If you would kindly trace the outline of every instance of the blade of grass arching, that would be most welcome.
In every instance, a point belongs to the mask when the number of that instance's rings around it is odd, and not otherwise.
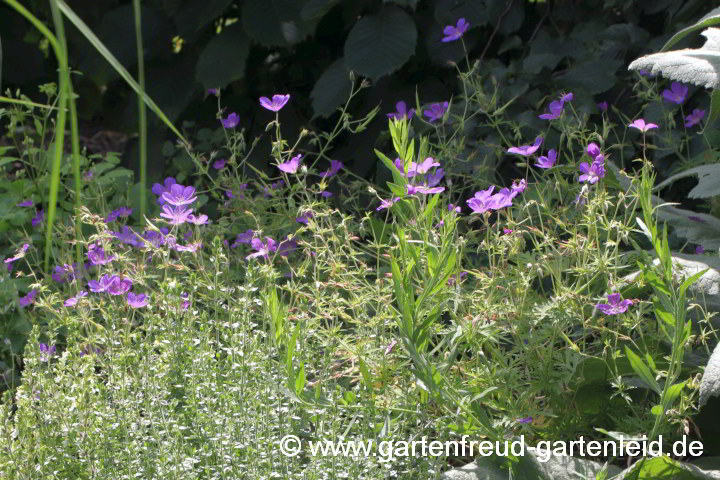
[[[49,271],[53,228],[57,207],[60,179],[60,171],[64,150],[64,141],[67,112],[69,71],[66,44],[62,19],[56,0],[50,0],[51,11],[59,49],[58,60],[59,66],[58,111],[55,132],[55,150],[52,163],[50,189],[48,201],[48,211],[46,229],[44,260],[45,273]]]
[[[58,108],[54,106],[41,104],[25,100],[20,99],[16,99],[0,96],[0,103],[7,103],[20,105],[49,110],[53,110]]]
[[[143,94],[138,94],[139,133],[140,185],[140,217],[144,219],[146,212],[146,194],[147,152],[147,126],[146,111],[143,97],[145,90],[144,57],[142,35],[141,10],[140,0],[133,0],[133,4],[136,36],[138,64],[138,79],[140,88]]]
[[[179,139],[187,145],[190,144],[155,103],[143,90],[130,74],[92,31],[63,0],[55,0],[59,8],[68,19],[88,40],[93,46],[108,62],[138,95],[142,97],[146,104],[158,117],[162,122],[166,124]]]

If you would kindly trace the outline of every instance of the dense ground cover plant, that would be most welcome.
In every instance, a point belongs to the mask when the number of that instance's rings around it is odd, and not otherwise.
[[[463,435],[496,440],[524,435],[530,444],[541,440],[659,436],[669,443],[684,433],[702,433],[704,425],[693,425],[702,363],[685,360],[706,356],[713,342],[711,319],[700,314],[691,322],[686,314],[686,293],[694,279],[678,280],[673,271],[670,236],[654,217],[652,191],[657,151],[669,148],[663,139],[674,135],[673,122],[603,110],[595,119],[575,106],[587,100],[576,92],[560,91],[534,113],[538,124],[520,123],[497,94],[497,86],[468,62],[469,71],[459,71],[463,91],[452,99],[400,104],[389,116],[387,141],[377,142],[378,183],[354,176],[331,149],[339,135],[362,132],[378,112],[354,119],[348,107],[367,83],[355,84],[335,126],[326,133],[303,131],[291,140],[282,123],[295,94],[263,94],[256,105],[275,116],[264,128],[271,145],[269,161],[261,168],[249,160],[258,140],[248,141],[237,114],[226,107],[219,91],[216,128],[196,131],[195,148],[167,146],[166,155],[192,166],[151,186],[155,202],[146,219],[134,215],[132,184],[118,185],[112,178],[130,176],[110,158],[85,159],[84,207],[78,217],[65,216],[54,232],[52,276],[43,278],[33,255],[42,237],[14,228],[3,277],[17,298],[7,310],[33,325],[23,357],[22,384],[4,394],[0,428],[0,472],[9,478],[57,477],[62,478],[250,478],[303,476],[307,478],[434,478],[447,467],[446,458],[350,458],[301,455],[289,459],[278,455],[277,442],[288,433],[303,439],[462,439]],[[33,206],[47,176],[42,139],[23,136],[19,126],[39,118],[34,110],[20,108],[6,113],[17,128],[16,159],[7,182],[8,211],[20,212],[19,225],[44,226]],[[636,89],[651,102],[661,98],[678,106],[686,101],[686,86],[641,78]],[[673,478],[676,461],[662,458],[664,473],[654,476],[656,463],[640,460],[627,475]],[[526,458],[503,464],[521,478],[544,478]],[[461,18],[446,28],[442,41],[461,43],[467,31]],[[475,147],[485,153],[482,168],[462,171]],[[509,179],[497,174],[492,155],[508,163]],[[622,278],[640,267],[641,279],[629,284]],[[73,242],[83,246],[84,260],[76,263]],[[602,458],[611,465],[633,463],[627,458]],[[10,340],[8,365],[19,357]],[[675,244],[695,252],[697,245]]]

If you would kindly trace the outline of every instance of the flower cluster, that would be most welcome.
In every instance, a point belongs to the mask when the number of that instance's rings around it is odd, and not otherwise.
[[[602,154],[599,146],[593,142],[588,145],[586,151],[588,155],[592,160],[592,163],[583,162],[578,166],[581,173],[578,179],[579,182],[586,182],[594,185],[600,179],[605,177],[605,170],[604,163],[605,159],[603,154]]]
[[[482,214],[488,212],[505,208],[511,206],[514,198],[525,190],[528,183],[524,179],[519,182],[513,182],[510,188],[504,188],[494,194],[495,186],[491,186],[487,189],[476,192],[472,198],[466,201],[468,205],[474,213]]]

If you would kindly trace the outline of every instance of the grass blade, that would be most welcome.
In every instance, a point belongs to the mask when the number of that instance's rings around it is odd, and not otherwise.
[[[140,0],[133,0],[133,6],[136,36],[138,67],[138,78],[139,84],[142,94],[138,94],[139,135],[140,185],[140,218],[144,218],[146,213],[147,157],[147,126],[146,111],[143,97],[145,90],[144,57],[142,35],[141,8]]]

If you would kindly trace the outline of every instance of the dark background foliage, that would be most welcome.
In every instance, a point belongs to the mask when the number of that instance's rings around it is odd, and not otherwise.
[[[576,93],[576,109],[597,114],[595,102],[604,101],[634,115],[638,107],[628,81],[627,63],[642,54],[658,49],[671,34],[715,7],[714,2],[702,0],[173,0],[150,0],[143,2],[143,23],[148,92],[175,123],[191,131],[204,125],[217,127],[216,104],[205,91],[216,86],[223,89],[223,106],[241,115],[241,125],[253,137],[260,134],[271,114],[257,107],[257,97],[274,93],[291,93],[293,100],[283,112],[283,129],[289,135],[303,127],[322,129],[349,92],[349,69],[370,80],[373,87],[362,92],[350,110],[359,115],[380,104],[382,114],[393,111],[398,99],[414,105],[416,96],[424,103],[449,100],[458,90],[454,62],[464,62],[461,42],[441,43],[443,26],[465,17],[472,27],[464,37],[471,59],[480,59],[480,73],[497,84],[500,105],[516,97],[510,113],[529,127],[542,126],[536,114],[560,89]],[[78,73],[75,78],[84,138],[91,148],[125,150],[127,165],[135,167],[136,102],[133,93],[76,29],[68,25],[70,64]],[[7,7],[0,6],[0,31],[4,49],[2,88],[19,88],[30,97],[37,96],[37,85],[56,80],[56,64],[36,31]],[[134,71],[136,62],[131,2],[127,0],[69,0],[69,4],[129,70]],[[386,124],[378,118],[365,133],[341,141],[333,155],[362,176],[372,175],[375,163],[372,149]],[[156,121],[150,147],[150,178],[162,176],[170,167],[161,150],[169,136]],[[24,2],[33,13],[51,24],[48,2],[41,0]],[[261,144],[255,153],[260,160],[270,145]]]

